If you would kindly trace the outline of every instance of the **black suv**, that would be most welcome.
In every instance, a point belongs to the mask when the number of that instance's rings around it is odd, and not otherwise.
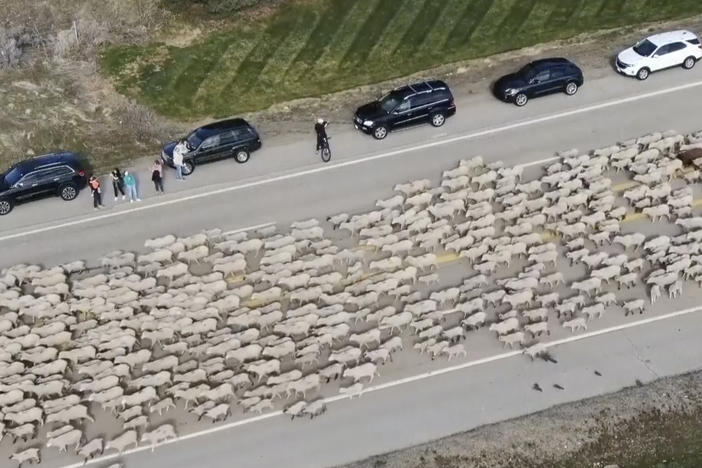
[[[524,106],[530,98],[557,92],[564,92],[568,95],[574,95],[584,83],[583,74],[579,67],[565,58],[550,58],[531,62],[515,73],[504,76],[497,81],[493,88],[493,92],[497,98],[507,102],[512,102],[518,106]]]
[[[354,116],[354,126],[380,140],[385,138],[390,130],[428,121],[437,128],[443,125],[446,118],[455,114],[456,108],[452,94],[447,85],[443,81],[435,80],[413,84],[393,90],[378,100],[358,108]]]
[[[36,157],[13,165],[7,172],[0,174],[0,215],[6,215],[11,211],[16,202],[40,196],[53,195],[58,195],[64,200],[72,200],[76,198],[79,192],[86,184],[86,166],[76,154],[69,152],[57,152]]]
[[[211,123],[194,130],[185,138],[189,152],[184,155],[183,174],[188,175],[194,171],[195,166],[206,162],[233,157],[239,164],[249,161],[250,153],[261,148],[261,141],[258,133],[248,122],[240,118],[235,118]],[[162,159],[167,165],[174,167],[172,153],[178,141],[170,141],[163,146],[161,155]]]

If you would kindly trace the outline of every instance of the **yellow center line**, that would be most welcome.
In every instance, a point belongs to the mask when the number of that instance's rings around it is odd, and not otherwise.
[[[628,182],[622,183],[615,185],[611,187],[611,190],[615,192],[621,192],[629,189],[638,185],[639,185],[639,183],[634,181],[630,181]]]
[[[634,181],[629,181],[618,184],[611,186],[611,190],[615,192],[619,192],[627,190],[636,186],[641,185],[641,183]],[[675,177],[679,177],[691,172],[696,169],[691,167],[687,167],[677,171],[674,175]]]
[[[442,252],[437,254],[437,264],[441,266],[459,261],[461,258],[458,253],[452,252]],[[627,223],[647,218],[642,212],[634,212],[628,214],[622,219],[622,223]],[[612,186],[612,191],[622,191],[640,184],[637,182],[628,182]],[[559,238],[556,232],[549,231],[544,231],[541,235],[546,242],[555,240]],[[364,245],[353,247],[352,250],[361,251],[378,251],[375,247]],[[364,280],[378,275],[378,272],[369,272],[364,274],[359,281],[344,285],[348,286]],[[239,275],[226,280],[230,284],[241,282],[245,280],[245,275]],[[259,301],[254,301],[250,300],[245,303],[245,307],[256,307],[261,305]],[[697,207],[702,206],[702,198],[693,201],[692,206]],[[289,296],[288,292],[281,297],[281,299]],[[685,169],[678,172],[689,172],[689,169]]]

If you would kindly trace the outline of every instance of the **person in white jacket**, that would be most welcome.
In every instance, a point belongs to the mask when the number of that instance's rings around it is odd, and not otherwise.
[[[187,151],[187,147],[185,143],[185,140],[181,139],[178,143],[173,150],[173,163],[175,167],[176,171],[176,179],[180,180],[184,180],[182,172],[183,164],[183,156]]]

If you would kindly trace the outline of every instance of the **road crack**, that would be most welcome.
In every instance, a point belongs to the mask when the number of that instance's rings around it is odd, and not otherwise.
[[[655,379],[659,379],[660,377],[656,371],[650,366],[648,361],[642,357],[639,349],[636,344],[632,341],[626,332],[622,333],[633,348],[636,359],[640,361],[655,377]]]

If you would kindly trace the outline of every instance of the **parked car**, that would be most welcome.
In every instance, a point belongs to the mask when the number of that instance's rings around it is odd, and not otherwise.
[[[438,80],[417,83],[394,89],[380,99],[364,105],[358,108],[354,116],[354,126],[365,133],[373,135],[378,140],[384,139],[390,131],[398,128],[421,123],[429,122],[436,127],[440,127],[445,123],[445,119],[455,114],[456,110],[453,95],[445,82]]]
[[[680,30],[652,35],[618,54],[615,64],[617,71],[628,76],[636,76],[640,81],[648,78],[651,72],[673,67],[681,66],[685,69],[692,69],[696,62],[702,58],[702,46],[698,37],[690,31]]]
[[[239,163],[244,163],[248,161],[251,153],[261,148],[261,140],[258,133],[245,119],[235,118],[211,123],[193,130],[185,139],[190,151],[184,155],[183,174],[188,175],[192,173],[197,165],[208,162],[232,157]],[[178,141],[170,141],[163,146],[161,156],[165,164],[174,167],[173,160],[173,149]]]
[[[49,195],[57,195],[67,201],[75,199],[80,191],[87,183],[85,164],[77,154],[69,152],[56,152],[32,158],[15,164],[6,171],[0,175],[0,215],[5,215],[9,213],[17,202]]]
[[[558,92],[563,92],[568,95],[574,95],[583,84],[584,80],[581,69],[572,62],[564,58],[549,58],[534,61],[521,68],[518,72],[506,75],[497,80],[493,87],[493,92],[496,97],[506,102],[511,102],[519,106],[524,106],[530,98]]]

